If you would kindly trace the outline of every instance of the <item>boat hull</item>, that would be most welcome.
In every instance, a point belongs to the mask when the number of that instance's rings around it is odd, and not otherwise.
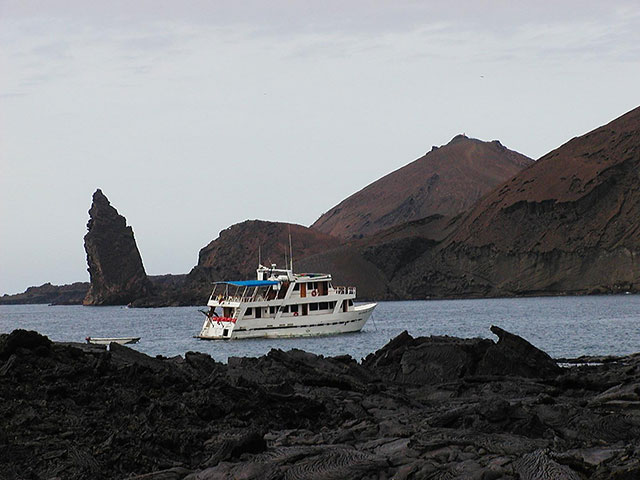
[[[86,339],[87,343],[93,344],[104,345],[108,345],[112,343],[117,343],[122,345],[129,344],[137,343],[140,339],[140,337],[121,337],[107,338],[87,337]]]
[[[273,319],[260,319],[239,321],[235,323],[231,322],[219,322],[206,320],[201,332],[198,338],[210,340],[219,339],[278,338],[305,337],[331,335],[356,332],[362,329],[370,317],[376,305],[372,304],[358,305],[351,311],[332,314],[297,316],[291,316],[280,318],[277,325],[273,325]]]

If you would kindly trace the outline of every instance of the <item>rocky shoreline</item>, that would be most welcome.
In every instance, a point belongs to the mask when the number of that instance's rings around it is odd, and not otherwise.
[[[81,344],[55,343],[37,333],[20,330],[0,336],[0,466],[4,479],[32,478],[245,479],[410,479],[470,478],[475,479],[631,479],[640,477],[640,356],[562,359],[564,368],[524,339],[492,326],[499,340],[440,337],[413,338],[405,332],[359,363],[347,356],[327,358],[297,350],[274,350],[260,358],[232,358],[224,365],[201,353],[188,352],[183,357],[153,358],[124,346],[103,347]]]

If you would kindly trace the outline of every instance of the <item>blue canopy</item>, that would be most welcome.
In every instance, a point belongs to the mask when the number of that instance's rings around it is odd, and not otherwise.
[[[278,284],[278,281],[262,280],[247,280],[243,281],[236,281],[220,282],[225,283],[236,286],[243,286],[250,287],[263,286],[274,285]]]

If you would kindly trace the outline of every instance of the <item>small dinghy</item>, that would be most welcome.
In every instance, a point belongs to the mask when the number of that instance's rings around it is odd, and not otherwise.
[[[97,344],[108,345],[111,343],[117,343],[121,345],[137,343],[141,337],[86,337],[87,343],[93,344]]]

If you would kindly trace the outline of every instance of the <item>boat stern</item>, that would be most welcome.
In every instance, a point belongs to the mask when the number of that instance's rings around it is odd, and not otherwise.
[[[203,326],[200,333],[196,338],[207,339],[232,339],[233,331],[236,325],[236,322],[234,318],[220,317],[207,317],[204,322]]]

